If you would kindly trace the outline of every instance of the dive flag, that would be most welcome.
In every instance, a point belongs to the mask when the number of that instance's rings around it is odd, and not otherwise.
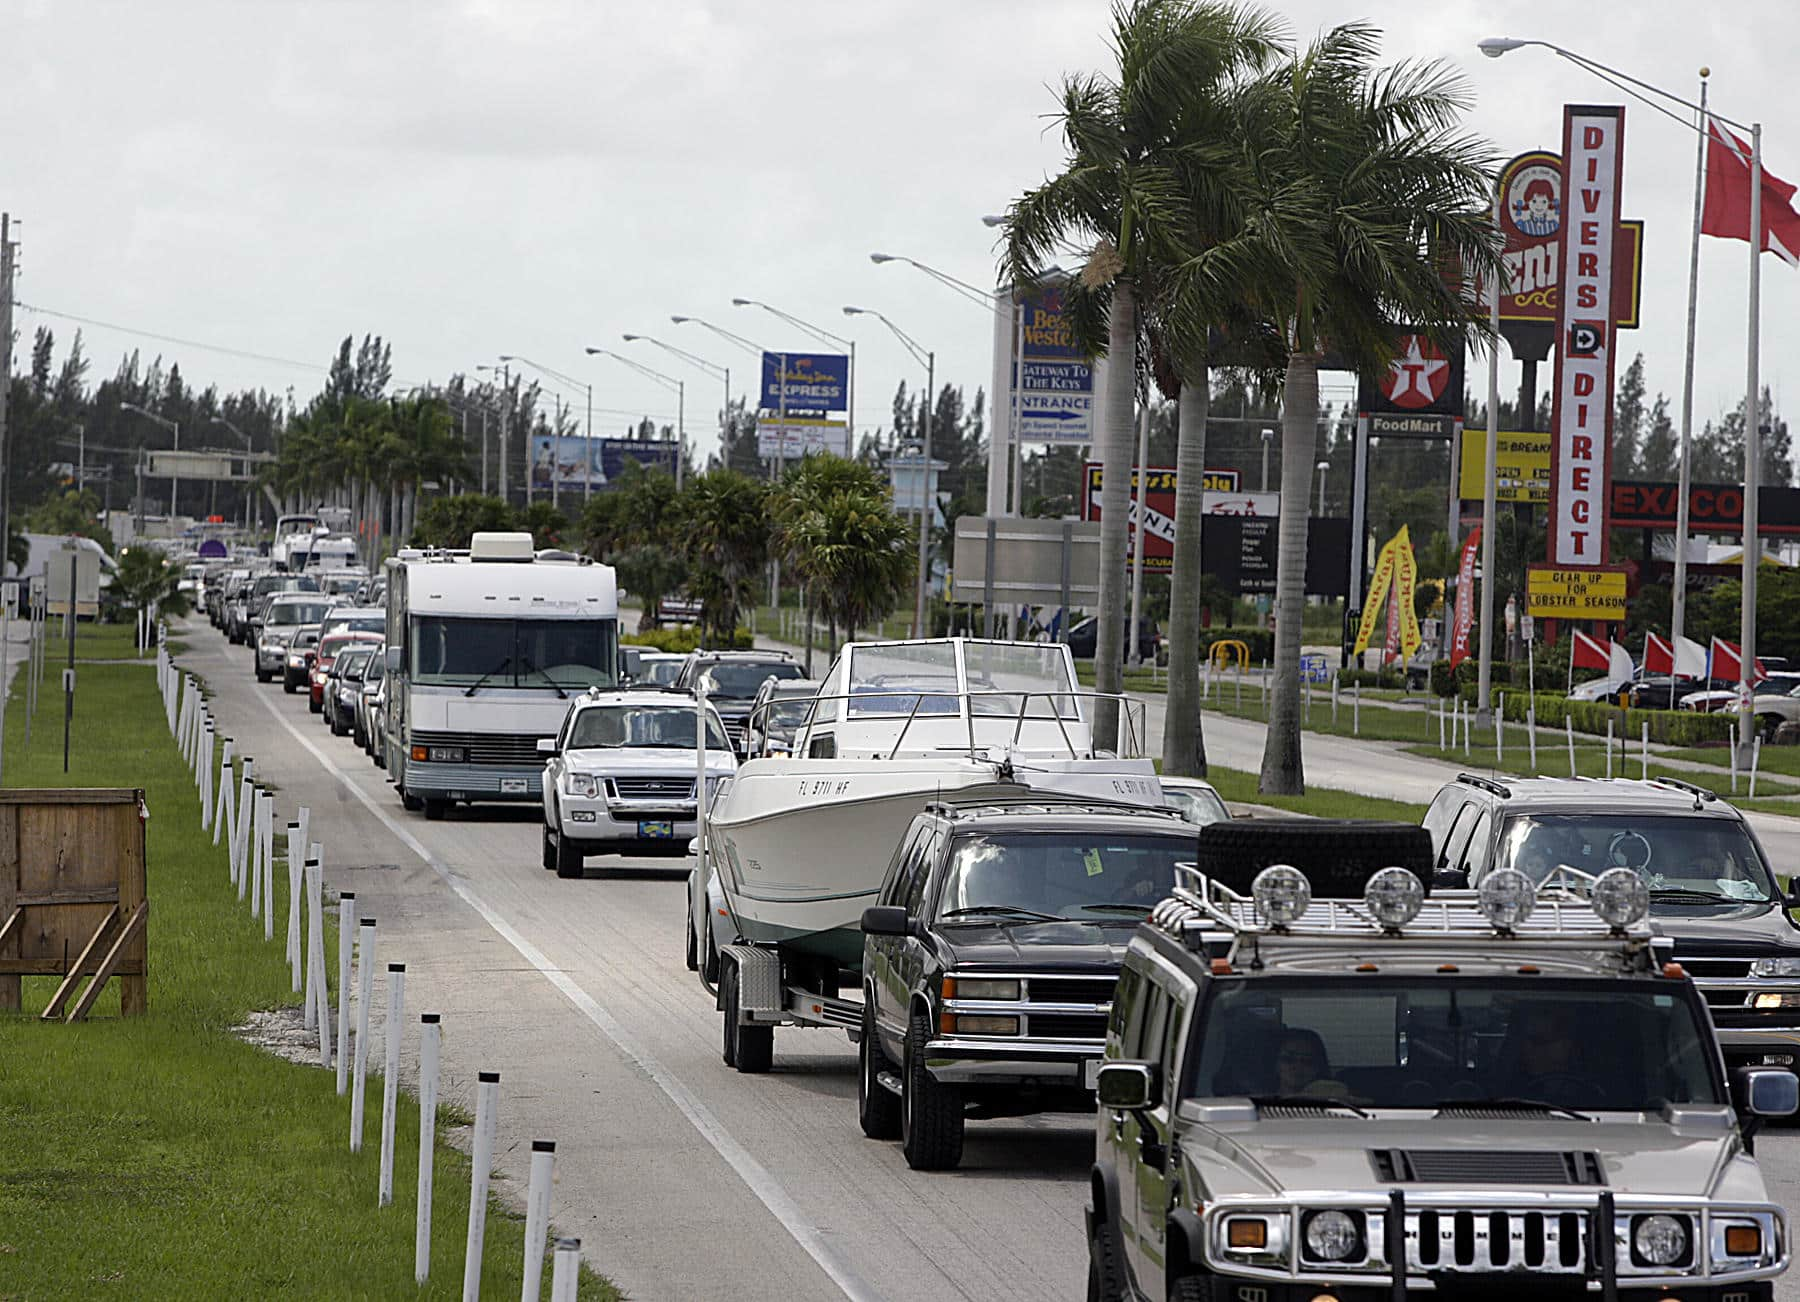
[[[1709,115],[1707,140],[1705,186],[1701,226],[1702,234],[1749,242],[1751,221],[1751,146]],[[1761,201],[1762,249],[1773,253],[1792,266],[1800,266],[1800,214],[1791,206],[1797,187],[1771,175],[1765,163],[1761,170]]]
[[[1577,630],[1573,635],[1573,642],[1571,650],[1571,666],[1575,669],[1591,669],[1605,671],[1609,669],[1611,664],[1610,654],[1607,646]]]
[[[1741,651],[1739,646],[1715,636],[1711,641],[1709,652],[1709,677],[1718,678],[1730,681],[1738,681],[1741,677]],[[1759,680],[1765,676],[1764,666],[1759,657],[1754,663],[1754,678]]]
[[[1672,675],[1674,670],[1674,654],[1670,643],[1653,633],[1647,632],[1645,648],[1642,664],[1645,675]]]

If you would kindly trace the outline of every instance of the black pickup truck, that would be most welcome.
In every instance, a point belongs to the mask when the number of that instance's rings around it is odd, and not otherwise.
[[[960,1162],[966,1119],[1093,1109],[1094,1070],[1102,1056],[1116,978],[1134,929],[1173,888],[1176,864],[1196,861],[1196,829],[1171,811],[1088,804],[1021,803],[934,804],[917,816],[902,839],[876,905],[864,911],[864,1011],[860,1039],[859,1116],[865,1135],[901,1139],[906,1160],[914,1169],[948,1169]]]

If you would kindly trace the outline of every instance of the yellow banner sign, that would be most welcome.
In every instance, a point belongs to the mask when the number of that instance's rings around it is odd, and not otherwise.
[[[1502,432],[1497,435],[1496,471],[1496,501],[1547,503],[1550,476],[1551,436],[1548,432]],[[1479,501],[1484,499],[1486,429],[1465,427],[1462,436],[1458,494],[1464,500]]]
[[[1627,617],[1627,577],[1623,568],[1568,568],[1535,564],[1528,569],[1527,610],[1533,617],[1577,620],[1622,621]]]
[[[1407,526],[1403,525],[1395,536],[1384,545],[1379,553],[1364,606],[1353,653],[1359,654],[1366,650],[1372,638],[1384,599],[1392,600],[1398,615],[1401,651],[1408,659],[1416,652],[1421,642],[1421,633],[1413,603],[1417,580],[1416,564]]]
[[[1353,654],[1360,654],[1366,650],[1372,638],[1379,613],[1393,581],[1395,565],[1395,540],[1389,540],[1380,550],[1365,601],[1353,650]]]

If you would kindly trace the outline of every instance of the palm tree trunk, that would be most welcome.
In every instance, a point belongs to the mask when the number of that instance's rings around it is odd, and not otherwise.
[[[1199,694],[1199,638],[1206,427],[1208,417],[1210,377],[1208,367],[1201,365],[1182,383],[1178,403],[1178,434],[1174,553],[1171,586],[1169,645],[1169,674],[1163,741],[1163,771],[1171,776],[1205,777],[1207,769]]]
[[[1317,443],[1318,383],[1318,354],[1295,351],[1290,356],[1284,383],[1280,513],[1278,542],[1272,696],[1258,791],[1269,794],[1299,795],[1304,793],[1304,774],[1301,749],[1299,668],[1308,528],[1308,498]]]
[[[810,582],[802,586],[803,604],[803,611],[805,619],[805,675],[809,680],[813,675],[813,641],[812,630],[815,590],[814,584]]]
[[[1096,689],[1103,697],[1095,702],[1093,744],[1096,749],[1117,750],[1119,711],[1118,701],[1104,696],[1121,692],[1126,609],[1129,478],[1131,472],[1136,381],[1136,317],[1134,287],[1129,279],[1121,276],[1114,284],[1110,316],[1106,391],[1103,415],[1100,560],[1098,584],[1098,620],[1095,663]]]

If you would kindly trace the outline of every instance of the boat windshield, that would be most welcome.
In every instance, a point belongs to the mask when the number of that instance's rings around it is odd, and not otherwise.
[[[854,647],[849,668],[849,713],[853,716],[959,714],[959,681],[954,644],[946,642],[881,644]]]
[[[1077,718],[1076,703],[1062,646],[1048,644],[971,642],[964,646],[972,713],[1017,716],[1023,704],[1025,718]]]
[[[860,645],[853,650],[848,676],[851,716],[960,714],[959,695],[963,688],[953,642]],[[1022,705],[1026,719],[1078,719],[1077,703],[1062,647],[1048,644],[965,642],[964,659],[972,715],[1019,717]]]

